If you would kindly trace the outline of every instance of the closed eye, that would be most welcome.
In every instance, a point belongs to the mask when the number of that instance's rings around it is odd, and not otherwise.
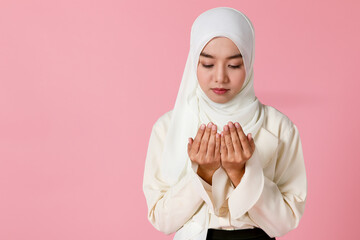
[[[233,65],[229,65],[230,68],[240,68],[241,65],[234,65],[236,66]]]
[[[240,65],[229,65],[230,68],[235,68],[233,69],[239,68],[242,66]],[[210,65],[202,64],[203,67],[207,68],[211,68],[215,65],[212,64]]]
[[[202,64],[202,66],[206,68],[210,68],[214,66],[212,65],[208,65]]]

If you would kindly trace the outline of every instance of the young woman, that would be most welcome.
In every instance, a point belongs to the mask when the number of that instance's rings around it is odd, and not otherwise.
[[[194,239],[198,240],[213,239],[273,239],[284,234],[297,227],[304,210],[307,191],[307,183],[300,136],[296,125],[286,116],[275,108],[261,103],[255,95],[253,84],[254,44],[254,32],[252,24],[246,16],[234,8],[220,7],[203,12],[194,22],[191,29],[190,50],[174,108],[160,117],[153,126],[148,146],[143,183],[143,187],[148,207],[148,218],[155,228],[167,234],[176,232],[174,240]]]

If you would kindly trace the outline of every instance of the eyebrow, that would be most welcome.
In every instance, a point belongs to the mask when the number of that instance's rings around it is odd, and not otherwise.
[[[201,54],[200,52],[200,56],[201,56],[209,58],[215,58],[215,57],[211,55],[204,52],[202,52]],[[229,57],[227,57],[227,59],[242,58],[242,55],[241,54],[237,54]]]

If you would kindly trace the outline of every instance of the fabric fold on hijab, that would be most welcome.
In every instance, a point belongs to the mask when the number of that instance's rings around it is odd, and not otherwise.
[[[188,137],[194,138],[201,124],[212,122],[218,126],[218,133],[230,121],[235,122],[239,122],[243,129],[245,134],[251,133],[254,137],[263,124],[264,118],[264,109],[262,104],[257,98],[254,91],[253,76],[254,50],[255,42],[254,29],[249,19],[242,13],[235,9],[227,7],[219,7],[208,10],[197,17],[194,22],[191,29],[190,44],[190,49],[179,89],[165,141],[163,153],[161,161],[161,180],[170,185],[176,184],[188,171],[192,171],[191,164],[187,151]],[[200,54],[205,45],[214,37],[226,37],[232,40],[238,48],[243,57],[246,73],[245,81],[240,92],[232,99],[228,102],[224,103],[217,103],[208,98],[199,85],[196,73]],[[224,198],[219,196],[221,187],[216,182],[213,186],[213,195],[216,195],[215,199],[218,199],[216,205],[220,205]],[[226,178],[226,174],[219,174],[222,178]],[[225,179],[218,179],[219,182],[226,182]],[[213,178],[213,182],[217,180]]]

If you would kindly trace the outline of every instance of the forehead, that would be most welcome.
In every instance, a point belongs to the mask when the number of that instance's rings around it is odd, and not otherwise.
[[[239,49],[237,47],[234,42],[230,39],[226,37],[214,37],[205,45],[201,52],[205,52],[212,55],[215,54],[221,56],[223,56],[231,54],[240,53]]]

